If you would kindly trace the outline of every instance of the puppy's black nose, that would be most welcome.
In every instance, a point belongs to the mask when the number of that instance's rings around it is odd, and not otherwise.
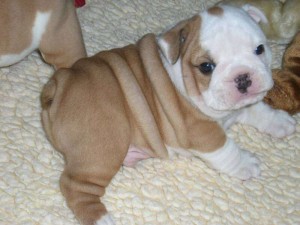
[[[247,88],[251,86],[252,82],[250,78],[249,74],[245,73],[247,74],[241,74],[237,76],[234,80],[234,81],[237,85],[236,86],[239,92],[243,94],[247,92]]]

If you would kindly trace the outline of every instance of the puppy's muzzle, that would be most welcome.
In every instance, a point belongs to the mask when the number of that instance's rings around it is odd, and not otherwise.
[[[252,80],[251,82],[250,75],[247,73],[243,74],[241,74],[237,76],[234,80],[235,84],[236,82],[236,87],[240,93],[245,94],[243,93],[247,93],[247,89],[252,85]]]

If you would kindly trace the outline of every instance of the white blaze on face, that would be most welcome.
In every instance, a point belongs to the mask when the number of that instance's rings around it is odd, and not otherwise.
[[[202,20],[200,32],[200,45],[208,54],[216,65],[216,67],[211,76],[211,80],[208,89],[202,93],[202,99],[204,107],[218,111],[229,111],[240,108],[249,104],[255,103],[263,98],[267,90],[271,88],[273,84],[270,67],[271,63],[271,52],[266,42],[266,38],[255,21],[244,10],[226,6],[222,6],[224,12],[216,16],[206,11],[200,14]],[[255,51],[259,45],[264,45],[264,52],[258,56]],[[243,85],[243,82],[250,82],[246,89]],[[239,83],[237,79],[243,79]]]

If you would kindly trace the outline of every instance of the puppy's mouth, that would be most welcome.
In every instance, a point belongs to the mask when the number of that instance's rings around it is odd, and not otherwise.
[[[243,94],[242,95],[239,101],[237,101],[235,105],[234,103],[231,108],[231,109],[235,110],[252,104],[257,103],[257,102],[262,100],[266,94],[268,92],[266,91],[262,91],[258,92],[247,92]]]
[[[218,93],[214,94],[210,96],[203,96],[204,101],[208,107],[209,107],[215,111],[228,111],[237,110],[243,107],[256,103],[264,98],[270,88],[268,87],[262,89],[252,88],[247,89],[239,87],[233,87],[236,88],[228,91],[224,90],[223,90]]]
[[[215,118],[223,118],[223,117],[228,115],[234,111],[238,110],[249,105],[255,104],[263,99],[267,92],[265,89],[264,91],[256,92],[249,93],[243,94],[244,99],[240,99],[240,101],[236,102],[232,101],[228,101],[228,100],[219,96],[220,97],[215,98],[209,94],[205,95],[201,95],[193,97],[192,99],[195,105],[198,106],[201,111],[208,116],[212,116]],[[223,96],[224,98],[224,95],[220,95]]]
[[[240,109],[249,105],[255,104],[256,103],[262,100],[266,94],[266,92],[262,92],[264,93],[256,94],[248,94],[248,97],[243,100],[240,101],[236,103],[223,106],[219,107],[215,107],[214,105],[210,106],[213,110],[218,111],[231,111]]]

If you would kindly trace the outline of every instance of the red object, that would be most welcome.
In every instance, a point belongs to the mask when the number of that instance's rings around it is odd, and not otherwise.
[[[75,7],[77,8],[81,7],[85,5],[85,0],[74,0],[75,2]]]

